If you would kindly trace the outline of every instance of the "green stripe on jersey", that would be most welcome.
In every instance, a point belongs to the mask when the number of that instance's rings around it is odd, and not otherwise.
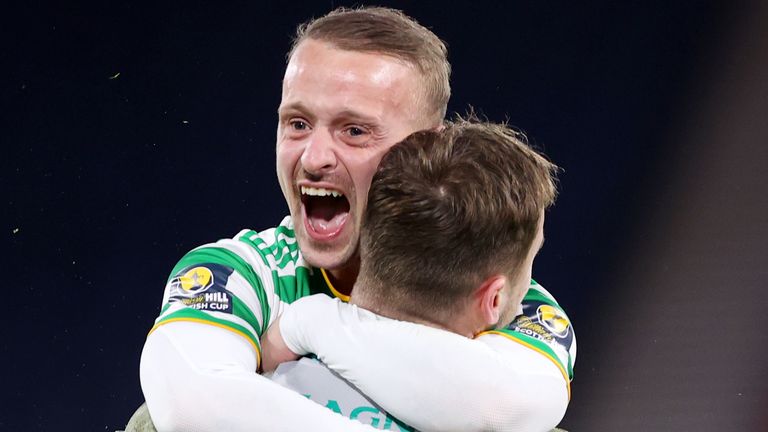
[[[257,254],[261,259],[265,266],[269,267],[269,263],[265,256],[260,248],[260,245],[266,243],[262,239],[258,238],[252,240],[245,236],[250,236],[255,232],[251,231],[245,234],[246,235],[239,238],[239,241],[244,243],[252,247],[256,252],[257,250]]]
[[[295,269],[295,275],[287,276],[279,276],[277,271],[272,271],[273,275],[276,280],[275,286],[278,297],[284,302],[290,304],[298,299],[312,294],[312,283],[310,271],[307,267],[296,266]],[[319,269],[314,271],[319,274]],[[324,280],[321,284],[325,285]]]
[[[267,327],[266,322],[261,326],[260,326],[257,318],[244,302],[239,299],[238,297],[233,294],[231,294],[233,305],[232,311],[234,315],[242,319],[247,322],[257,331],[259,335],[262,335]]]
[[[326,285],[322,278],[318,282],[313,280],[310,269],[296,264],[294,274],[281,276],[278,270],[271,269],[276,295],[284,302],[290,304],[300,298],[314,293],[312,289],[313,284]],[[265,255],[273,255],[277,268],[283,269],[288,265],[295,262],[295,256],[298,252],[298,243],[288,243],[285,238],[281,238],[271,245],[267,246],[267,242],[258,236],[259,232],[249,231],[239,236],[239,240],[253,248],[269,268],[269,263]],[[282,234],[293,239],[294,231],[284,226],[280,226],[275,229],[274,235]],[[283,254],[285,247],[289,253]],[[319,275],[319,269],[314,271]]]
[[[282,269],[288,264],[293,261],[293,255],[297,254],[298,245],[295,241],[290,243],[284,238],[279,238],[276,242],[269,245],[262,238],[258,237],[253,239],[249,238],[259,234],[251,231],[239,238],[239,241],[247,244],[258,251],[265,264],[269,265],[264,255],[272,255],[278,267]],[[281,230],[278,227],[277,234],[287,229]],[[284,254],[283,252],[286,248],[288,253]]]
[[[535,289],[535,287],[531,287],[528,291],[524,297],[523,302],[534,301],[541,301],[539,302],[550,304],[559,308],[559,304],[551,298],[546,296],[540,292]]]
[[[179,271],[193,265],[203,265],[206,263],[211,263],[228,266],[232,268],[242,277],[246,280],[253,290],[257,297],[261,308],[262,318],[264,324],[262,329],[262,327],[251,312],[247,314],[243,313],[248,309],[239,299],[233,305],[240,304],[239,311],[241,315],[235,310],[236,315],[245,320],[255,329],[259,332],[260,337],[270,321],[270,317],[271,311],[262,282],[258,274],[254,270],[252,266],[235,253],[220,247],[209,246],[196,249],[185,255],[177,264],[174,268],[169,279],[173,278]],[[236,296],[232,295],[234,301]]]

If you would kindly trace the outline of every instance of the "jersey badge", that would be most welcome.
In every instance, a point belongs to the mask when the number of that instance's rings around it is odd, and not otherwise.
[[[568,336],[570,325],[568,318],[558,309],[548,304],[542,304],[537,309],[536,313],[539,322],[545,327],[555,336],[559,338],[564,338]]]
[[[213,274],[209,268],[200,266],[191,269],[175,279],[172,283],[176,283],[179,288],[190,295],[192,295],[203,292],[212,286],[214,282]]]
[[[170,282],[171,286],[169,299],[171,303],[178,302],[194,309],[228,313],[232,313],[232,295],[226,288],[228,278],[233,273],[233,268],[217,264],[208,263],[182,269]]]

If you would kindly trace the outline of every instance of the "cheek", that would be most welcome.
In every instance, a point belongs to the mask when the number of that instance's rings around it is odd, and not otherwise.
[[[367,197],[368,192],[370,188],[371,181],[378,167],[380,161],[383,154],[370,154],[365,157],[355,158],[350,158],[345,161],[345,165],[353,181],[357,196],[364,201]]]
[[[284,192],[289,188],[293,178],[297,163],[300,157],[300,152],[295,148],[293,148],[284,144],[278,144],[276,151],[276,169],[278,178],[280,185]]]
[[[291,172],[294,170],[299,160],[300,160],[302,147],[295,143],[287,142],[282,142],[277,145],[276,150],[276,159],[278,172],[286,171]]]

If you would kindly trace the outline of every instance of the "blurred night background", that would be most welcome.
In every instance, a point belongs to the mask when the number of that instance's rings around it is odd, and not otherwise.
[[[761,321],[768,308],[763,288],[768,286],[768,2],[711,1],[573,2],[523,0],[506,2],[401,1],[377,3],[402,9],[447,41],[453,68],[451,112],[464,112],[469,104],[493,121],[506,120],[525,131],[535,145],[562,167],[559,201],[547,216],[546,244],[535,264],[534,277],[555,295],[574,323],[579,345],[571,405],[561,425],[570,431],[729,430],[768,430],[768,337]],[[275,177],[274,144],[284,58],[296,25],[348,2],[191,2],[171,4],[36,2],[3,6],[2,153],[0,160],[4,289],[0,349],[2,356],[0,430],[72,430],[111,431],[122,428],[142,400],[137,368],[143,341],[158,313],[165,279],[178,258],[197,245],[234,235],[242,228],[262,229],[276,225],[287,211]]]

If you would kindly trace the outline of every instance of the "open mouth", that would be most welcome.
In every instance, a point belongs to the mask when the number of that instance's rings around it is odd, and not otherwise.
[[[340,192],[335,190],[302,186],[301,189],[301,200],[305,210],[307,224],[315,234],[321,237],[325,237],[332,236],[340,231],[343,227],[349,214],[350,207],[349,202],[345,196]]]

